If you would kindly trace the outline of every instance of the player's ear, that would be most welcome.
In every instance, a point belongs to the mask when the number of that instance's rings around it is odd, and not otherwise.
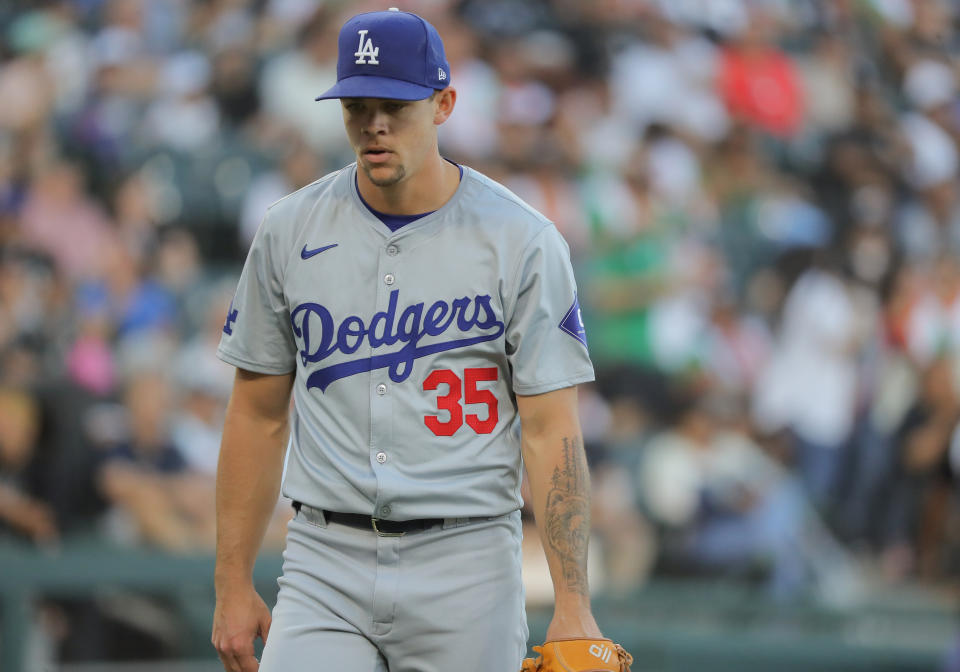
[[[446,88],[436,92],[433,97],[434,109],[434,124],[439,125],[445,122],[451,114],[455,106],[457,95],[456,91],[451,85]]]

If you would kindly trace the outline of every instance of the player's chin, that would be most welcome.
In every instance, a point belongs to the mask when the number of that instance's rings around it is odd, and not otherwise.
[[[388,187],[396,184],[402,180],[405,176],[405,170],[402,165],[396,166],[391,166],[380,164],[372,166],[365,164],[364,169],[367,176],[374,185],[380,187]]]

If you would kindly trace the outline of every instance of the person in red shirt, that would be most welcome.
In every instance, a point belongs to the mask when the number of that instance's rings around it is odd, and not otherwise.
[[[803,102],[798,74],[792,60],[773,43],[773,19],[757,12],[743,33],[725,48],[720,57],[717,85],[732,117],[777,137],[788,138],[800,129],[803,119]]]

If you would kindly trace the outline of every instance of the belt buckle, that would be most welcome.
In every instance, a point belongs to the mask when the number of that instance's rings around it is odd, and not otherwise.
[[[405,532],[388,532],[382,531],[377,527],[378,519],[371,516],[372,527],[376,534],[381,537],[400,537],[404,536]]]

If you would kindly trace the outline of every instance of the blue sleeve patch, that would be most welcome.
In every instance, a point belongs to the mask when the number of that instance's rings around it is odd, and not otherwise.
[[[585,330],[577,297],[575,296],[573,304],[564,316],[559,325],[559,328],[582,343],[584,347],[587,347],[587,342]]]
[[[223,329],[223,333],[231,336],[233,332],[232,325],[237,319],[239,310],[233,308],[233,302],[231,302]]]

